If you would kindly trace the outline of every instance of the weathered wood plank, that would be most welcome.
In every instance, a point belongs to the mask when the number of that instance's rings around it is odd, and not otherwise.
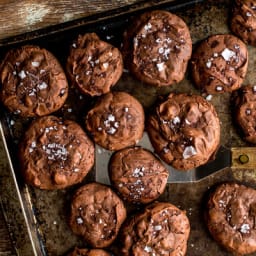
[[[2,0],[0,3],[0,39],[6,38],[42,28],[77,19],[108,10],[109,10],[135,3],[142,2],[142,0],[74,0],[76,1],[68,0],[64,0],[52,1],[48,0],[44,1],[38,0],[25,0],[21,1],[9,0]]]

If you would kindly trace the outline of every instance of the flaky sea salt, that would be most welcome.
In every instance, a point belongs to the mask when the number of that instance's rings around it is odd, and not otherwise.
[[[208,60],[206,64],[207,69],[208,68],[211,68],[212,64],[211,60]]]
[[[39,84],[38,83],[38,88],[41,90],[45,89],[49,86],[44,82],[43,82]]]
[[[144,176],[145,167],[136,167],[133,172],[132,176],[135,177],[140,177]]]
[[[216,91],[222,91],[223,89],[223,87],[221,86],[217,86],[216,89]]]
[[[158,54],[163,54],[164,52],[164,48],[162,46],[161,48],[159,48],[158,52],[160,53]]]
[[[152,252],[152,248],[149,246],[145,246],[144,249],[144,251],[149,252],[147,253]]]
[[[114,126],[115,128],[119,128],[119,122],[115,121],[117,122],[114,122]]]
[[[113,127],[110,127],[107,131],[108,134],[114,134],[116,131],[117,130]]]
[[[26,74],[24,70],[21,70],[18,75],[21,79],[24,79],[26,76]]]
[[[244,223],[240,228],[240,232],[244,234],[249,233],[250,232],[250,228],[249,224]]]
[[[162,227],[161,225],[158,225],[154,226],[154,228],[155,231],[159,231],[163,228]]]
[[[108,117],[108,119],[106,120],[111,121],[115,121],[115,116],[111,114],[109,114]]]
[[[170,150],[166,147],[164,147],[163,150],[163,151],[166,155]]]
[[[209,101],[211,101],[213,96],[210,94],[206,96],[206,100]]]
[[[106,62],[104,63],[103,64],[104,69],[107,69],[109,67],[109,63]]]
[[[149,23],[145,25],[144,28],[146,30],[150,30],[152,27],[151,23]]]
[[[222,51],[221,55],[226,61],[230,61],[230,59],[236,56],[236,53],[233,51],[227,48],[226,48]]]
[[[189,146],[185,147],[185,148],[183,152],[183,158],[186,159],[187,159],[197,154],[197,153],[196,149],[192,146]]]
[[[189,120],[185,119],[185,123],[188,125],[192,124],[191,123]]]
[[[77,223],[78,224],[83,224],[83,219],[80,217],[79,217],[76,219]]]
[[[32,61],[31,63],[33,67],[39,67],[40,65],[41,64],[37,61]]]
[[[172,123],[175,125],[180,123],[180,118],[177,116],[173,118]]]
[[[158,63],[156,64],[159,72],[163,71],[165,69],[165,65],[163,61],[162,63]]]
[[[31,147],[34,148],[36,147],[36,142],[34,140],[31,144]]]
[[[156,41],[156,43],[160,43],[162,41],[161,38],[157,38]]]
[[[246,109],[246,115],[250,115],[251,113],[251,109]]]
[[[139,46],[138,45],[138,39],[135,37],[133,41],[135,47]]]

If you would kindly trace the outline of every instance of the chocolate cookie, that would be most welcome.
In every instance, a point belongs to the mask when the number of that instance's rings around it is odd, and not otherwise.
[[[238,38],[232,35],[225,34],[223,35],[214,35],[201,42],[193,53],[191,60],[191,67],[192,77],[196,86],[201,90],[206,92],[209,94],[214,94],[234,91],[240,87],[246,75],[248,63],[248,53],[246,45]]]
[[[118,150],[130,146],[135,145],[141,138],[143,134],[144,128],[144,111],[142,106],[139,101],[132,96],[127,93],[123,92],[111,92],[100,97],[93,108],[89,111],[86,117],[86,126],[87,130],[91,133],[95,142],[101,146],[109,150]]]
[[[147,12],[136,18],[136,19],[130,28],[124,33],[123,48],[123,52],[125,63],[129,70],[140,80],[146,83],[157,86],[168,86],[181,81],[184,77],[187,68],[188,60],[190,59],[192,51],[192,42],[189,30],[184,21],[179,17],[167,11],[161,10],[156,10]]]
[[[255,226],[256,212],[256,190],[245,186],[232,183],[230,184],[226,183],[218,186],[214,192],[210,196],[207,204],[206,213],[206,223],[211,234],[216,241],[225,248],[237,255],[250,254],[248,253],[256,252],[256,230]]]
[[[208,161],[218,148],[220,140],[220,124],[219,119],[213,105],[199,95],[176,94],[172,93],[167,97],[167,99],[157,105],[153,113],[148,117],[147,128],[150,140],[156,152],[162,160],[171,165],[175,168],[181,170],[188,170],[200,166]]]
[[[76,248],[69,254],[67,255],[70,256],[111,256],[111,254],[101,249],[88,249],[84,248],[82,249]]]
[[[232,12],[232,16],[230,20],[230,25],[232,32],[242,39],[244,42],[254,46],[256,46],[256,4],[254,0],[235,0],[233,5]]]
[[[252,86],[248,85],[249,86],[244,86],[239,89],[232,94],[232,105],[234,109],[233,113],[234,119],[236,123],[239,127],[242,132],[243,136],[243,138],[247,141],[251,143],[256,143],[256,86]]]
[[[143,212],[136,215],[131,218],[125,223],[120,232],[120,242],[122,246],[120,255],[126,256],[135,255],[133,256],[148,255],[186,255],[187,243],[190,231],[190,224],[185,212],[179,209],[170,203],[158,202],[150,205]]]
[[[94,145],[80,126],[73,121],[66,120],[64,121],[54,116],[45,116],[34,121],[25,133],[24,137],[20,144],[19,151],[20,167],[26,182],[41,189],[60,189],[81,182],[92,167],[94,163]]]
[[[77,87],[82,93],[91,95],[92,96],[98,96],[109,92],[112,86],[115,85],[121,76],[123,71],[123,62],[121,52],[115,47],[106,42],[102,41],[95,33],[88,33],[83,35],[79,35],[78,39],[73,43],[70,52],[70,54],[67,60],[67,73],[69,76],[71,83]]]
[[[167,181],[169,173],[159,159],[158,159],[149,151],[145,149],[138,147],[134,147],[132,148],[128,148],[118,151],[111,157],[109,165],[109,169],[110,179],[112,184],[124,199],[130,202],[137,203],[148,203],[158,198],[164,191]]]
[[[71,211],[69,223],[71,228],[76,235],[81,235],[88,244],[96,248],[103,248],[108,246],[115,240],[120,228],[126,217],[126,210],[122,201],[112,190],[112,189],[104,185],[97,183],[90,183],[78,189],[74,195],[71,205]]]
[[[10,111],[25,117],[43,116],[54,112],[60,108],[64,103],[68,94],[68,83],[64,71],[56,58],[48,51],[37,46],[32,46],[29,45],[8,51],[0,66],[0,84],[1,82],[0,97],[2,102]]]

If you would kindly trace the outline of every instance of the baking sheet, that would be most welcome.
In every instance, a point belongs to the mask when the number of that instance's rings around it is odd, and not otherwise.
[[[16,160],[16,150],[20,137],[31,120],[27,119],[21,119],[4,111],[1,114],[1,125],[0,129],[9,162],[0,173],[1,182],[2,204],[11,232],[17,255],[31,255],[50,256],[64,255],[75,246],[86,246],[85,242],[80,238],[72,233],[67,224],[68,211],[72,194],[81,184],[75,185],[67,189],[55,191],[43,191],[32,188],[24,184],[19,174],[19,167]],[[96,32],[100,37],[116,46],[120,46],[122,39],[121,35],[132,17],[149,9],[164,9],[172,11],[184,19],[189,27],[194,45],[201,40],[212,34],[229,33],[228,20],[231,1],[227,0],[216,1],[212,0],[204,1],[147,1],[142,5],[137,5],[133,8],[124,9],[105,14],[92,20],[88,19],[75,22],[50,29],[44,30],[21,37],[14,38],[2,43],[0,50],[1,57],[10,48],[23,44],[32,43],[46,48],[52,52],[64,66],[72,40],[76,39],[79,33]],[[191,232],[188,244],[187,255],[192,256],[203,255],[207,256],[224,255],[231,255],[216,244],[209,235],[203,222],[203,208],[204,200],[211,187],[223,181],[235,180],[251,186],[256,187],[256,170],[250,170],[244,171],[227,168],[219,172],[209,176],[202,181],[186,183],[169,183],[159,200],[170,202],[187,211],[191,226]],[[188,72],[185,79],[179,84],[166,88],[155,88],[141,83],[133,79],[126,69],[122,77],[114,89],[129,92],[141,101],[146,110],[153,104],[159,95],[165,95],[171,92],[185,92],[197,94],[201,93],[192,84]],[[226,147],[237,146],[248,146],[240,137],[236,129],[233,125],[230,110],[230,94],[222,94],[213,96],[211,101],[217,109],[221,122],[221,144]],[[62,109],[55,114],[75,120],[83,126],[83,121],[87,111],[94,102],[88,97],[80,95],[76,90],[72,89],[68,100]],[[107,164],[99,173],[98,164],[103,167],[102,163],[97,163],[101,156],[103,150],[97,146],[96,150],[97,156],[96,165],[86,178],[83,183],[96,180],[109,183],[106,173]],[[249,47],[249,68],[244,84],[255,84],[256,48]],[[131,212],[139,210],[139,206],[134,207],[129,205],[127,209]],[[150,147],[147,141],[142,141],[142,146]],[[74,97],[79,99],[74,106]],[[195,6],[193,2],[198,2]],[[191,181],[195,180],[191,176]]]

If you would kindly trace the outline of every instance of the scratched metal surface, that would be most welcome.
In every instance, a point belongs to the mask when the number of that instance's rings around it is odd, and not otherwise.
[[[23,132],[30,120],[22,120],[4,113],[3,117],[4,135],[8,144],[20,193],[31,234],[30,235],[35,244],[38,255],[64,255],[75,246],[85,246],[84,241],[71,233],[67,223],[68,210],[72,194],[81,184],[76,185],[64,190],[54,191],[43,191],[26,186],[18,174],[18,167],[15,161],[15,148]],[[233,171],[227,168],[198,182],[182,183],[169,183],[159,200],[171,202],[187,212],[191,225],[191,233],[189,238],[187,255],[192,256],[203,255],[207,256],[220,255],[226,256],[231,255],[216,244],[209,235],[203,221],[203,210],[205,199],[212,187],[220,182],[234,180],[256,187],[256,179],[255,170],[249,170],[245,172],[240,170]],[[188,7],[184,5],[180,8],[173,8],[166,4],[161,8],[170,10],[182,17],[189,26],[194,45],[209,35],[220,33],[229,33],[228,21],[230,6],[230,0],[222,0],[218,1],[210,0]],[[80,33],[95,31],[104,39],[120,47],[122,33],[129,22],[130,14],[119,20],[106,19],[103,23],[94,23],[94,26],[79,26],[67,31],[62,31],[57,35],[45,37],[32,41],[52,51],[64,65],[68,52],[68,47],[72,40]],[[122,77],[114,89],[127,91],[140,100],[146,110],[153,104],[159,95],[165,95],[172,91],[179,92],[200,93],[193,85],[187,72],[185,79],[180,83],[171,87],[158,89],[140,83],[132,78],[128,72],[124,72]],[[248,145],[240,139],[238,132],[234,126],[231,117],[230,94],[214,95],[211,101],[215,106],[221,120],[221,144],[227,147]],[[90,98],[77,96],[77,92],[73,89],[69,99],[58,115],[76,120],[83,125],[84,116],[93,103]],[[18,241],[26,241],[30,239],[21,232],[22,228],[17,223],[17,215],[12,213],[7,209],[14,209],[6,199],[5,206],[9,224],[13,229],[13,237]],[[107,165],[100,164],[95,166],[83,183],[96,179],[108,183],[106,172]],[[250,83],[255,84],[254,72],[256,63],[256,49],[249,46],[249,69],[244,84]],[[16,250],[23,250],[21,255],[30,255],[25,253],[26,249],[18,244]],[[102,150],[96,147],[97,158],[101,158]],[[138,211],[139,206],[135,207],[128,205],[129,211]],[[16,205],[20,203],[13,194],[9,195],[4,198],[15,197]],[[7,191],[15,189],[15,185],[11,187],[4,186]],[[0,50],[3,54],[7,48],[2,47]],[[74,106],[74,98],[80,98]],[[2,178],[7,180],[7,174]]]

